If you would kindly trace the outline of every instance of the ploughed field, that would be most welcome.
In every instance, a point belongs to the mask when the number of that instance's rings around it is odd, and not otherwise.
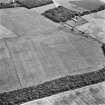
[[[105,61],[104,56],[99,44],[95,42],[92,40],[81,40],[81,37],[78,35],[65,30],[59,26],[56,25],[51,21],[42,16],[34,11],[30,11],[29,9],[21,8],[17,8],[13,9],[8,9],[2,10],[1,15],[1,24],[8,29],[12,31],[17,36],[10,38],[7,35],[7,38],[2,35],[0,42],[0,74],[0,92],[10,91],[11,90],[28,87],[33,85],[35,86],[46,81],[51,80],[62,77],[68,75],[72,75],[80,73],[84,73],[98,70],[98,69],[102,68]]]

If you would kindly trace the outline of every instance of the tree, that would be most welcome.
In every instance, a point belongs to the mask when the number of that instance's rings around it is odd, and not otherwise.
[[[105,44],[101,44],[103,45],[101,47],[104,55],[105,57]]]

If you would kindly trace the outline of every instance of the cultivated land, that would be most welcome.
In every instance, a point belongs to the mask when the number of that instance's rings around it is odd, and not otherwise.
[[[42,14],[44,9],[45,11],[48,6],[46,7],[41,7],[35,10],[35,9],[18,8],[4,9],[0,10],[0,93],[19,89],[23,89],[23,91],[25,91],[26,90],[22,88],[26,88],[32,86],[36,86],[47,81],[48,81],[60,78],[65,77],[68,75],[74,75],[79,74],[88,73],[99,70],[103,68],[105,64],[105,58],[101,48],[101,45],[95,41],[94,40],[82,38],[79,34],[73,31],[65,29],[64,27],[59,24],[52,21],[41,15],[41,12]],[[20,102],[17,102],[18,98],[18,97],[10,98],[12,97],[9,98],[14,100],[12,101],[7,101],[6,96],[11,95],[7,93],[7,94],[3,93],[5,94],[0,94],[0,100],[1,104],[4,100],[5,105],[8,103],[7,105],[17,103],[17,104]],[[89,15],[83,17],[86,21],[90,21],[89,22],[85,24],[89,24],[91,22],[92,17],[93,16]],[[82,95],[77,96],[76,100],[78,98],[81,102],[82,96],[85,94],[79,93]],[[93,83],[97,83],[98,80],[101,82],[104,81],[103,77],[101,81],[100,77]],[[87,94],[94,100],[96,100],[93,95]],[[51,86],[55,86],[56,89],[59,90],[55,85],[53,85],[57,83],[54,82]],[[49,100],[51,98],[47,99],[47,100],[49,104],[53,105]],[[62,87],[63,80],[61,78],[61,82],[60,86]],[[105,12],[100,11],[102,12],[99,12],[99,16]],[[66,8],[70,8],[71,3],[70,5],[69,3]],[[26,99],[32,100],[28,95]],[[82,26],[77,26],[78,31]],[[91,85],[93,80],[90,80],[89,85]],[[42,87],[39,86],[39,90],[43,90]],[[56,101],[54,105],[58,104],[60,103]],[[65,4],[64,2],[64,7],[66,7],[67,1]],[[23,97],[22,102],[26,101]],[[84,10],[82,8],[78,11]],[[104,18],[103,14],[101,18]],[[94,73],[95,76],[98,73]],[[52,90],[48,90],[49,93]],[[41,94],[44,92],[38,92]],[[78,101],[78,99],[76,103],[74,102],[75,105]],[[55,91],[52,91],[52,95],[53,93]],[[101,94],[100,98],[103,95]],[[98,20],[94,20],[95,22]],[[69,88],[68,86],[67,84],[67,88]],[[31,93],[33,92],[28,91]],[[96,14],[95,17],[97,17]],[[62,92],[63,88],[62,90],[60,90]],[[36,102],[35,105],[37,105]],[[53,9],[53,4],[52,7]],[[87,77],[86,80],[88,79]],[[89,92],[91,91],[90,89]],[[23,94],[24,97],[24,92]],[[63,104],[66,105],[68,104]]]

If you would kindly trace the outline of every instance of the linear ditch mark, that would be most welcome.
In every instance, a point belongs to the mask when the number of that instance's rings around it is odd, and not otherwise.
[[[9,48],[6,40],[4,39],[5,44],[8,50],[10,57],[12,60],[12,62],[14,66],[16,75],[20,86],[22,89],[22,84],[20,80],[19,76],[17,72],[17,70],[15,66],[13,58],[11,52]]]
[[[19,105],[26,102],[42,98],[47,97],[52,95],[57,94],[61,92],[72,90],[79,88],[80,88],[91,85],[98,83],[103,82],[105,81],[105,67],[97,71],[81,74],[73,75],[68,75],[68,76],[57,79],[50,81],[48,81],[42,84],[36,86],[24,88],[22,89],[16,90],[9,92],[1,93],[0,96],[0,105]]]

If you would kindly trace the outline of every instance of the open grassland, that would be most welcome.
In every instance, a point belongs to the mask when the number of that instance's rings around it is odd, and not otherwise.
[[[51,31],[52,32],[56,31],[57,28],[55,24],[54,26],[54,23],[45,18],[36,12],[34,11],[30,11],[24,8],[16,8],[14,9],[2,10],[3,14],[2,12],[1,20],[2,18],[1,24],[3,25],[10,30],[14,32],[19,36],[36,36],[46,34],[46,36],[48,32],[48,35]]]
[[[14,90],[14,83],[15,79],[19,80],[18,81],[15,85],[17,88],[15,88],[16,90],[18,88],[18,83],[20,86],[21,84],[21,88],[23,88],[31,86],[35,86],[46,81],[55,79],[68,75],[80,74],[98,70],[99,69],[104,66],[104,57],[102,52],[98,45],[92,41],[80,40],[80,37],[76,38],[78,36],[73,37],[73,35],[67,34],[64,32],[56,32],[58,33],[53,33],[53,35],[48,37],[43,36],[39,37],[17,38],[8,39],[2,42],[1,45],[4,44],[2,48],[2,45],[0,51],[1,59],[0,78],[2,82],[0,82],[0,92],[10,91],[12,89]],[[12,69],[15,74],[11,74],[11,72],[7,69]],[[17,72],[17,76],[14,78],[11,76],[16,75]],[[8,58],[6,54],[8,54],[9,58]],[[9,77],[6,73],[8,73]],[[10,83],[8,81],[9,79]]]

